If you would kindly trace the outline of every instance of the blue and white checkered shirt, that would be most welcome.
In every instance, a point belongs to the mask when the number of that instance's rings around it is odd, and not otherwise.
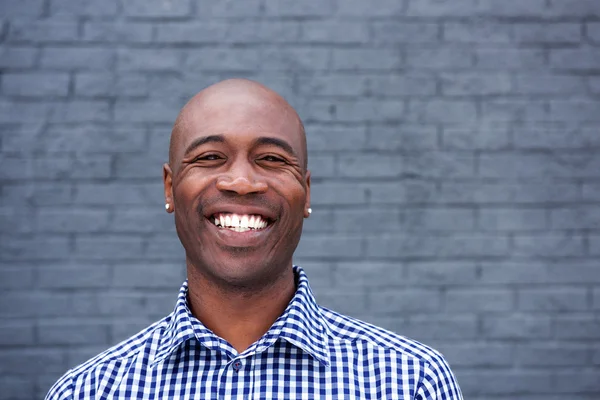
[[[317,305],[305,274],[299,267],[293,267],[299,285],[294,297],[283,314],[264,336],[240,354],[227,342],[214,334],[192,315],[187,305],[187,282],[182,285],[174,312],[132,337],[66,373],[51,389],[45,399],[290,399],[462,399],[461,392],[447,363],[439,353],[428,347],[372,325],[339,314]]]

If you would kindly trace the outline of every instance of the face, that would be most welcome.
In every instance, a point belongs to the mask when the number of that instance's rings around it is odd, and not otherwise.
[[[186,251],[188,265],[211,281],[230,285],[251,286],[266,282],[291,265],[292,257],[300,238],[304,218],[308,216],[310,197],[310,174],[305,169],[303,133],[295,116],[271,99],[265,99],[247,94],[214,98],[185,108],[176,127],[178,136],[172,149],[170,165],[164,167],[165,195],[174,212],[177,233]]]

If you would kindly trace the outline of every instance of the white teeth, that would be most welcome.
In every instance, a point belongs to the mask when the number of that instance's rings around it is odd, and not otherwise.
[[[214,221],[215,225],[233,230],[237,232],[243,232],[247,231],[251,229],[260,229],[264,228],[268,225],[267,221],[263,220],[261,216],[257,215],[249,215],[227,214],[219,214],[214,216]]]

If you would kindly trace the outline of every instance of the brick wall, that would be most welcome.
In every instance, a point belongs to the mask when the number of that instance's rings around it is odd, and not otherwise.
[[[308,129],[314,215],[307,221],[296,261],[306,269],[321,303],[435,346],[447,356],[468,399],[580,400],[600,397],[600,2],[596,0],[243,0],[3,0],[0,9],[0,399],[39,399],[62,372],[171,312],[184,272],[182,253],[170,217],[163,210],[161,164],[166,158],[170,127],[184,101],[208,84],[233,75],[255,79],[279,91],[297,108]]]

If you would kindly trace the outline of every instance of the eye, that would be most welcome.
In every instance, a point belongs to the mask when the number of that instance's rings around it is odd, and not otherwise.
[[[211,153],[212,154],[207,154],[200,156],[195,159],[195,161],[213,161],[218,160],[223,158],[221,156],[217,154]]]
[[[285,161],[284,159],[273,155],[267,155],[263,157],[262,156],[261,160],[269,162],[284,163]]]

